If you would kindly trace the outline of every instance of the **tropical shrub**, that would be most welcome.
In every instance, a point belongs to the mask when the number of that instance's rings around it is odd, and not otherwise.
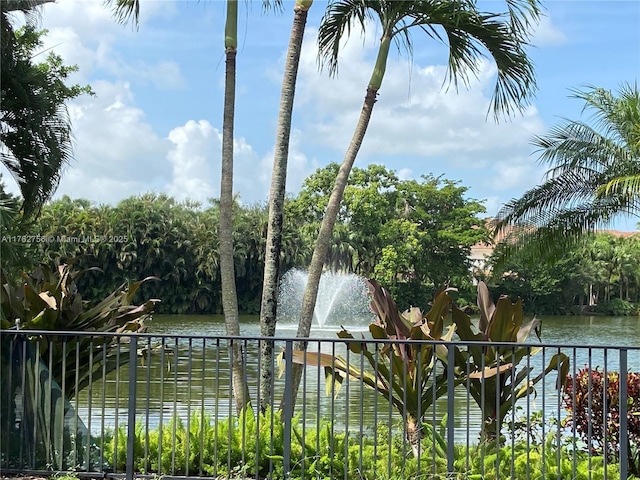
[[[305,429],[296,416],[292,425],[291,458],[291,472],[286,478],[335,480],[349,478],[368,480],[415,480],[448,478],[458,480],[501,478],[552,478],[558,480],[600,480],[619,477],[619,465],[606,462],[603,456],[591,456],[585,452],[575,452],[558,442],[555,433],[549,433],[543,441],[532,443],[520,440],[503,447],[480,445],[454,445],[454,473],[447,475],[446,441],[444,435],[444,422],[439,426],[425,425],[430,439],[419,460],[406,453],[406,440],[403,435],[391,434],[386,425],[359,435],[338,430],[332,423],[324,420],[318,426]],[[140,422],[135,428],[134,451],[134,471],[145,475],[202,475],[233,479],[254,478],[285,478],[283,469],[284,437],[283,421],[269,411],[255,415],[250,409],[238,417],[216,419],[203,412],[194,412],[188,421],[174,417],[168,423],[147,431]],[[126,456],[126,428],[122,427],[104,438],[104,458],[116,475],[124,471]]]
[[[489,345],[469,345],[466,349],[456,348],[456,367],[463,372],[470,372],[463,384],[480,409],[483,419],[481,438],[486,441],[493,441],[499,438],[501,427],[507,414],[513,409],[519,399],[535,393],[534,386],[554,369],[558,372],[557,388],[560,389],[569,367],[569,358],[561,353],[553,355],[545,369],[534,377],[530,376],[534,368],[528,361],[527,366],[518,370],[518,366],[523,360],[541,351],[541,347],[527,346],[495,346]],[[535,318],[525,324],[522,301],[519,297],[514,304],[503,294],[495,305],[484,282],[479,282],[477,299],[480,312],[478,326],[473,325],[470,317],[452,303],[452,319],[456,327],[456,333],[460,340],[467,342],[501,342],[522,344],[538,326],[540,320]]]
[[[329,386],[326,391],[336,394],[345,377],[351,376],[377,392],[392,404],[405,421],[405,432],[415,457],[420,458],[423,418],[434,401],[447,393],[448,369],[453,368],[455,385],[463,385],[477,404],[483,417],[481,440],[491,442],[499,438],[506,416],[521,398],[535,393],[534,386],[554,369],[558,372],[557,388],[561,387],[569,367],[568,357],[561,353],[553,355],[545,369],[532,377],[533,367],[528,361],[526,367],[517,369],[521,361],[541,351],[541,347],[527,346],[493,346],[490,342],[523,343],[536,328],[540,320],[534,319],[525,324],[521,298],[514,303],[504,295],[494,306],[485,283],[479,282],[477,303],[481,313],[478,327],[473,326],[470,317],[453,302],[448,289],[437,293],[427,314],[423,315],[418,308],[412,308],[401,314],[389,293],[374,280],[369,280],[372,310],[378,319],[368,327],[374,340],[390,340],[394,342],[368,345],[364,342],[355,342],[353,336],[344,329],[337,336],[351,340],[345,344],[352,353],[364,355],[369,365],[365,371],[357,367],[358,362],[349,362],[343,357],[320,352],[294,351],[292,361],[297,364],[323,367]],[[395,342],[397,340],[453,342],[455,365],[448,365],[448,346],[441,344]],[[477,345],[459,347],[454,340],[454,333],[464,342],[489,342],[487,346]],[[450,314],[453,322],[444,334],[444,322]]]
[[[618,298],[617,298],[607,302],[602,302],[597,305],[595,309],[595,312],[607,315],[618,316],[623,316],[638,315],[639,311],[639,307],[628,301]]]
[[[583,368],[576,373],[575,377],[568,375],[563,397],[564,408],[570,413],[566,420],[566,425],[574,430],[594,453],[607,456],[610,460],[615,461],[619,454],[620,438],[620,374],[616,372],[603,372],[597,369]],[[627,377],[627,434],[629,449],[630,470],[640,476],[640,465],[637,447],[640,443],[640,373],[628,372]]]
[[[101,378],[128,361],[128,355],[120,355],[122,340],[116,335],[101,335],[99,341],[87,335],[69,338],[59,332],[74,331],[108,333],[143,332],[146,321],[158,301],[150,300],[140,305],[133,305],[132,300],[142,281],[129,285],[124,285],[97,304],[89,304],[83,300],[76,286],[76,279],[85,271],[74,271],[70,265],[60,265],[56,270],[42,265],[28,275],[24,274],[20,283],[13,282],[4,270],[0,270],[2,294],[0,298],[0,325],[4,331],[0,339],[0,386],[4,397],[14,399],[20,394],[20,414],[14,401],[0,401],[0,444],[25,452],[31,452],[42,465],[54,465],[60,468],[66,465],[63,452],[68,452],[71,440],[81,449],[82,438],[68,439],[65,416],[72,411],[68,401],[96,378]],[[49,330],[53,334],[45,336],[8,333],[8,327],[23,330]],[[23,432],[35,432],[27,436]],[[2,459],[11,463],[14,459]]]
[[[371,297],[371,309],[378,319],[369,325],[369,332],[374,340],[392,340],[388,343],[378,343],[368,345],[364,342],[348,342],[347,347],[351,352],[365,357],[372,370],[362,370],[342,357],[320,352],[293,351],[293,362],[302,365],[313,365],[325,368],[328,383],[334,384],[327,389],[336,395],[345,377],[350,376],[357,379],[389,401],[405,420],[405,432],[416,459],[420,456],[423,417],[436,399],[447,393],[447,349],[443,344],[435,345],[427,343],[401,343],[402,340],[431,341],[451,341],[455,327],[449,326],[445,334],[444,322],[448,315],[451,302],[447,289],[437,294],[428,313],[424,314],[416,306],[401,314],[389,293],[374,280],[368,280]],[[354,340],[353,335],[343,329],[337,335],[341,338]],[[437,369],[438,363],[444,367]]]

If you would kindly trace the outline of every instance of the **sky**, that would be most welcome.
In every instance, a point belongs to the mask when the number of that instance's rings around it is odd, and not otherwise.
[[[98,204],[115,204],[123,198],[148,192],[165,193],[179,200],[207,201],[219,196],[224,69],[224,0],[142,0],[140,28],[118,24],[101,0],[61,0],[43,7],[40,24],[48,30],[44,47],[60,54],[67,64],[77,64],[80,71],[71,78],[75,83],[90,84],[97,95],[80,97],[68,103],[74,134],[74,161],[66,168],[55,197],[86,198]],[[482,61],[480,74],[465,87],[443,89],[447,57],[446,46],[415,31],[413,57],[393,49],[368,131],[355,165],[383,164],[404,179],[418,179],[423,175],[441,176],[468,188],[467,197],[483,201],[489,215],[495,215],[503,204],[541,182],[545,172],[531,143],[533,136],[542,135],[564,118],[584,120],[581,101],[570,98],[573,89],[595,86],[615,90],[624,82],[638,82],[640,74],[640,1],[604,1],[552,0],[543,3],[545,10],[528,51],[535,65],[538,88],[535,98],[523,113],[497,123],[487,112],[496,71],[491,61]],[[309,13],[296,93],[286,192],[296,194],[306,176],[332,162],[341,163],[359,114],[379,41],[379,30],[373,23],[364,33],[354,30],[343,46],[336,78],[318,69],[316,36],[327,2],[316,0]],[[284,0],[282,12],[263,12],[261,1],[240,1],[235,138],[234,190],[243,203],[267,202],[283,69],[293,13],[293,1]],[[505,1],[483,1],[478,8],[488,11],[503,11]],[[633,230],[638,219],[618,220],[616,229]],[[18,190],[6,173],[2,175],[10,191]]]

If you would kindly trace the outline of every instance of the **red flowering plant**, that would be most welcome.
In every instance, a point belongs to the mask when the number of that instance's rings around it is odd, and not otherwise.
[[[605,373],[597,368],[593,369],[584,368],[578,371],[574,377],[569,375],[566,382],[563,397],[563,403],[569,415],[565,421],[565,425],[573,429],[594,453],[604,454],[613,459],[619,456],[620,430],[620,373],[612,371]],[[640,373],[628,372],[627,377],[627,432],[630,467],[634,470],[639,467],[637,446],[640,445]]]

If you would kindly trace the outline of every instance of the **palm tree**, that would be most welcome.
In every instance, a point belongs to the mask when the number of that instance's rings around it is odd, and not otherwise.
[[[636,85],[623,84],[617,94],[605,89],[590,87],[583,91],[575,90],[572,97],[584,101],[583,112],[592,111],[591,122],[566,120],[545,135],[534,139],[533,144],[539,148],[540,162],[550,166],[543,183],[526,192],[521,198],[510,201],[498,213],[495,232],[509,233],[502,261],[516,251],[524,252],[529,258],[548,259],[557,257],[571,245],[583,238],[583,234],[605,227],[620,214],[637,215],[640,211],[640,93]]]
[[[49,68],[43,68],[32,63],[33,49],[40,45],[39,36],[33,25],[40,6],[54,0],[3,0],[0,4],[0,31],[2,75],[2,93],[0,101],[0,160],[18,183],[23,199],[22,204],[23,216],[27,218],[38,213],[42,206],[56,190],[63,168],[72,159],[71,123],[64,102],[90,90],[76,86],[69,87],[63,82],[75,68],[62,66],[57,73]],[[27,17],[27,28],[19,37],[14,30],[12,14],[22,12]]]
[[[503,113],[507,115],[523,109],[535,88],[533,65],[525,52],[531,23],[537,20],[540,13],[538,0],[506,0],[507,11],[503,13],[490,13],[478,11],[475,1],[469,0],[375,0],[340,0],[330,4],[320,26],[318,37],[320,58],[333,75],[337,72],[339,51],[344,33],[349,33],[354,25],[360,25],[364,31],[369,20],[377,20],[381,27],[381,38],[376,61],[367,89],[361,113],[350,144],[336,178],[317,240],[309,270],[309,277],[304,297],[297,337],[308,337],[313,316],[319,283],[337,215],[349,175],[364,137],[383,78],[392,41],[412,54],[411,29],[415,27],[432,38],[449,44],[448,78],[456,86],[460,80],[467,85],[470,74],[476,76],[479,70],[479,60],[484,57],[492,58],[496,64],[498,72],[490,108],[496,117]],[[302,369],[296,368],[293,394],[295,399]],[[298,341],[296,349],[306,348],[305,341]]]
[[[226,330],[227,334],[231,336],[240,336],[240,331],[234,262],[233,248],[233,172],[234,154],[233,150],[235,106],[238,4],[238,0],[227,0],[227,13],[225,27],[225,50],[226,60],[222,139],[221,177],[219,233],[219,246],[222,299]],[[249,394],[245,379],[244,361],[240,342],[232,342],[230,351],[231,357],[232,383],[237,412],[239,415],[249,402]]]
[[[261,337],[273,337],[275,333],[277,310],[280,258],[281,254],[286,178],[289,143],[292,119],[292,114],[299,63],[308,11],[314,0],[296,0],[282,86],[271,183],[269,201],[269,212],[261,308]],[[261,407],[264,411],[273,402],[273,343],[265,341],[261,343],[260,389]]]

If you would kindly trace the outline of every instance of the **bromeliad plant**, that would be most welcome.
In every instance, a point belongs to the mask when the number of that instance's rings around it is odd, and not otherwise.
[[[535,318],[525,324],[522,301],[519,297],[514,304],[507,296],[501,296],[495,305],[484,282],[479,282],[478,287],[478,306],[480,310],[480,317],[477,329],[473,325],[470,317],[452,304],[452,317],[458,337],[465,342],[490,342],[483,344],[471,344],[465,349],[456,349],[456,366],[466,374],[465,387],[480,409],[483,417],[481,439],[485,441],[495,441],[500,435],[500,430],[506,416],[515,406],[518,400],[535,392],[534,386],[554,369],[559,373],[556,388],[560,389],[564,383],[569,369],[569,359],[565,354],[559,353],[553,355],[545,369],[536,376],[532,377],[533,366],[527,361],[523,368],[518,369],[518,365],[524,360],[538,353],[543,349],[533,346],[522,346],[532,332],[537,331],[540,320]],[[492,345],[491,342],[502,342],[504,345]],[[519,345],[510,346],[503,343],[513,343]]]
[[[133,304],[134,295],[144,280],[120,288],[95,305],[84,302],[76,287],[75,280],[86,271],[73,271],[70,265],[61,265],[56,270],[43,265],[30,274],[24,274],[20,282],[14,283],[4,270],[0,270],[2,294],[0,298],[0,322],[3,332],[0,338],[0,385],[4,398],[14,399],[20,394],[21,412],[18,417],[15,401],[2,402],[0,410],[0,441],[23,452],[32,452],[40,467],[52,465],[60,469],[77,465],[66,465],[63,451],[70,451],[65,443],[65,419],[70,411],[68,400],[91,383],[92,379],[101,378],[126,363],[128,356],[120,354],[120,347],[126,339],[113,334],[125,332],[144,332],[145,322],[159,300],[149,300],[141,305]],[[53,332],[45,339],[38,335],[13,334],[7,330],[15,326],[22,330],[47,330]],[[99,338],[63,333],[74,331],[101,333]],[[20,468],[24,465],[10,463],[22,459],[24,455],[18,454],[13,458],[6,459],[12,466]],[[26,436],[22,432],[35,432]]]
[[[420,446],[423,435],[422,426],[423,417],[435,400],[447,392],[447,347],[441,344],[410,342],[415,341],[452,341],[455,328],[452,324],[445,330],[444,323],[450,310],[451,299],[446,289],[437,294],[429,312],[424,314],[417,308],[412,308],[400,314],[396,304],[387,291],[374,280],[368,280],[371,297],[371,307],[378,319],[368,327],[372,338],[383,342],[370,343],[353,341],[354,337],[343,328],[338,334],[339,338],[349,339],[347,347],[351,353],[364,355],[372,369],[363,370],[357,367],[358,362],[350,362],[343,357],[319,352],[293,351],[293,362],[302,365],[315,365],[324,367],[327,380],[327,391],[337,393],[342,382],[348,376],[357,379],[389,401],[404,418],[406,436],[416,457],[420,457]]]
[[[3,269],[0,275],[2,286],[2,297],[0,301],[0,322],[3,330],[17,325],[21,330],[76,331],[103,333],[142,332],[146,329],[145,321],[153,311],[159,300],[151,299],[140,305],[133,304],[134,297],[142,283],[157,277],[150,277],[129,285],[124,284],[93,306],[84,301],[76,286],[78,277],[90,271],[99,269],[74,270],[72,265],[61,265],[54,269],[42,264],[30,274],[23,274],[21,282],[13,282]],[[33,340],[38,347],[40,357],[46,360],[56,382],[65,386],[64,396],[70,398],[89,384],[90,374],[86,366],[91,365],[101,376],[104,362],[108,373],[118,367],[110,358],[115,346],[112,336],[104,336],[97,340],[87,336],[73,338],[65,343],[63,338],[56,336],[46,342]],[[76,383],[76,365],[80,366],[79,377]],[[120,357],[120,363],[126,361]]]

